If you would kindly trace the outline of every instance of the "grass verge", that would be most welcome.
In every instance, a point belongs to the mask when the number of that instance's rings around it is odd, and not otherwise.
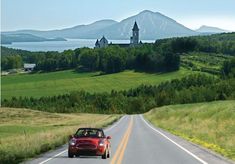
[[[116,121],[120,118],[120,115],[111,115],[89,114],[62,114],[42,112],[33,110],[25,109],[0,108],[0,163],[12,163],[10,164],[18,163],[29,158],[31,158],[39,154],[55,148],[67,142],[69,134],[73,134],[77,128],[82,127],[105,127]]]
[[[220,101],[214,102],[193,104],[175,105],[166,106],[159,108],[154,109],[145,114],[144,113],[144,117],[149,120],[152,124],[168,131],[185,139],[210,149],[216,152],[233,160],[235,160],[235,100],[230,101]]]

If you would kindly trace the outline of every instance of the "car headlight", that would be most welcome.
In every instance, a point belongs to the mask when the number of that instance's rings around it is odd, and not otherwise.
[[[103,140],[102,139],[99,143],[99,146],[104,146],[105,144]]]
[[[72,147],[73,146],[76,144],[76,141],[72,139],[72,140],[69,141],[69,143]]]

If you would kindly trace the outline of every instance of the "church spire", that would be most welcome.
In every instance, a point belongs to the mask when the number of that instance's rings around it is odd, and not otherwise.
[[[132,30],[135,31],[139,31],[139,29],[136,21],[135,20],[134,26]]]
[[[130,39],[130,42],[131,46],[134,46],[139,44],[139,29],[136,21],[135,21],[132,31],[132,35]]]

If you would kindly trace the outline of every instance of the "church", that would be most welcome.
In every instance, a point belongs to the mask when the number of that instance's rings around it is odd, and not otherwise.
[[[142,44],[141,40],[140,42],[139,39],[139,30],[136,20],[132,29],[132,36],[130,38],[130,44],[115,44],[111,43],[109,44],[107,39],[103,36],[99,41],[98,38],[95,44],[95,48],[104,48],[110,45],[117,45],[121,47],[134,47],[140,45],[138,44]]]

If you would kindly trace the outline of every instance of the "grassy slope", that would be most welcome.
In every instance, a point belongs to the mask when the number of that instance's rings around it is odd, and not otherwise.
[[[127,71],[119,73],[99,76],[98,77],[99,73],[77,73],[72,70],[48,73],[19,75],[14,75],[6,76],[2,77],[2,98],[10,98],[13,96],[31,96],[36,97],[56,95],[66,93],[70,91],[79,90],[85,90],[89,92],[101,92],[115,90],[123,90],[128,89],[139,86],[141,84],[158,84],[164,81],[168,80],[182,77],[192,73],[190,70],[182,69],[180,71],[163,74],[154,74],[140,73],[131,71]]]
[[[206,147],[215,151],[234,160],[235,160],[235,99],[230,101],[221,101],[215,102],[194,104],[176,105],[167,106],[159,108],[154,109],[144,115],[149,120],[155,125],[169,131],[186,139]]]
[[[121,117],[117,115],[109,115],[87,114],[60,114],[43,112],[26,109],[0,108],[0,163],[18,163],[26,158],[32,157],[36,155],[51,149],[55,147],[65,143],[68,139],[68,135],[74,133],[77,128],[82,126],[95,127],[102,127],[106,126]]]
[[[214,70],[216,70],[220,71],[220,70],[222,67],[224,61],[232,58],[232,56],[220,54],[211,53],[195,52],[190,52],[192,53],[185,54],[181,56],[181,60],[184,64],[184,62],[189,62],[193,63],[195,67],[199,69],[206,68]]]

